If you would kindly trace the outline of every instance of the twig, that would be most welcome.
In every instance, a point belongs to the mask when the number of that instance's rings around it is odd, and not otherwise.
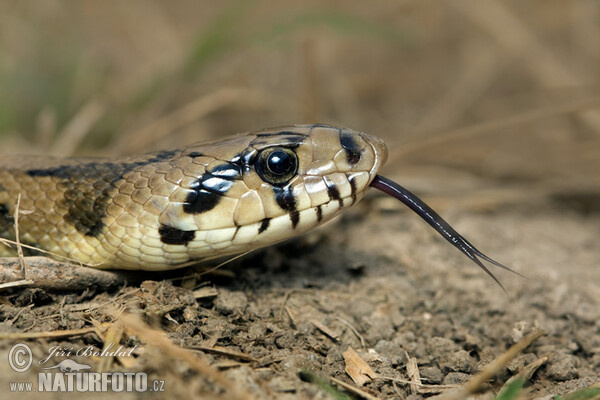
[[[187,349],[209,353],[238,359],[243,361],[250,362],[258,362],[259,360],[246,354],[239,352],[229,350],[225,348],[216,347],[198,346],[186,346],[185,348]]]
[[[339,339],[338,335],[334,332],[328,327],[319,321],[315,319],[311,319],[310,322],[320,331],[331,339],[337,342]]]
[[[456,389],[460,387],[460,385],[453,384],[445,385],[441,384],[439,385],[429,384],[425,384],[421,382],[416,382],[412,380],[409,380],[378,375],[375,379],[389,380],[390,381],[407,385],[414,385],[420,388],[419,391],[421,393],[428,393],[441,392],[445,390],[452,389]]]
[[[0,284],[0,290],[17,287],[24,286],[34,285],[36,281],[29,279],[24,279],[20,280],[15,280],[7,282]],[[0,278],[2,275],[0,270],[0,272]]]
[[[14,258],[0,258],[0,283],[0,289],[28,284],[41,288],[53,290],[74,290],[85,289],[89,287],[101,287],[108,288],[122,285],[129,281],[136,281],[142,279],[141,273],[133,271],[108,271],[85,267],[57,261],[44,257],[26,257],[28,276],[27,280],[21,280],[20,259]]]
[[[363,337],[349,322],[345,320],[340,317],[336,317],[337,319],[349,327],[354,334],[358,337],[361,343],[361,345],[363,349],[367,347],[366,346],[365,341]]]
[[[19,221],[20,209],[21,197],[21,193],[18,194],[13,218],[14,220],[15,239],[17,250],[18,257],[21,270],[24,279],[27,280],[27,275],[26,264],[24,260],[24,255],[21,243],[20,244]]]

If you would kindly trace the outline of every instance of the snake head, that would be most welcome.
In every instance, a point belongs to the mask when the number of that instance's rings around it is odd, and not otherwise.
[[[255,191],[260,198],[266,218],[286,217],[290,223],[288,228],[281,230],[296,234],[301,230],[307,230],[339,213],[344,208],[352,205],[361,199],[387,157],[387,149],[383,141],[376,137],[350,130],[321,125],[274,128],[257,134],[242,156],[244,169],[243,180],[250,191]],[[284,225],[285,218],[279,223]]]
[[[362,198],[387,156],[387,148],[382,140],[364,133],[322,125],[296,125],[279,127],[245,134],[230,139],[189,147],[183,151],[182,156],[193,159],[192,163],[202,167],[202,174],[192,181],[182,181],[183,188],[188,194],[183,200],[182,212],[165,212],[161,224],[187,231],[195,230],[194,240],[186,243],[194,259],[200,256],[213,258],[225,255],[239,253],[278,242],[305,232],[330,219]],[[194,169],[186,165],[183,170]]]

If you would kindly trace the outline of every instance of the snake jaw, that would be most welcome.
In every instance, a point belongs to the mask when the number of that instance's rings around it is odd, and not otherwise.
[[[478,257],[496,266],[520,276],[525,277],[516,271],[492,259],[481,252],[446,222],[442,217],[423,201],[415,195],[395,182],[380,175],[376,175],[370,185],[371,186],[388,194],[402,202],[423,219],[443,237],[476,264],[484,271],[506,292],[505,288],[495,275],[484,265]]]

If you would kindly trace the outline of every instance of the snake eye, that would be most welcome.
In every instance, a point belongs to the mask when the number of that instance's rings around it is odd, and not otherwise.
[[[261,179],[268,183],[278,186],[282,186],[291,180],[296,174],[298,167],[298,159],[296,155],[291,149],[282,147],[273,147],[261,151],[258,156],[258,161],[256,166],[256,170]]]

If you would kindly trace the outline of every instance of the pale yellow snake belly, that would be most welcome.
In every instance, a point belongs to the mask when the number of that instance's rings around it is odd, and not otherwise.
[[[370,186],[384,190],[406,203],[455,246],[485,269],[476,256],[498,264],[480,253],[419,199],[398,185],[376,174],[388,156],[386,146],[380,138],[350,130],[323,125],[297,125],[274,128],[245,134],[218,141],[192,145],[179,149],[120,159],[66,159],[4,155],[0,161],[0,237],[15,239],[14,215],[19,197],[19,241],[83,264],[103,268],[166,270],[201,261],[240,253],[273,244],[305,232],[330,219],[362,198]]]

